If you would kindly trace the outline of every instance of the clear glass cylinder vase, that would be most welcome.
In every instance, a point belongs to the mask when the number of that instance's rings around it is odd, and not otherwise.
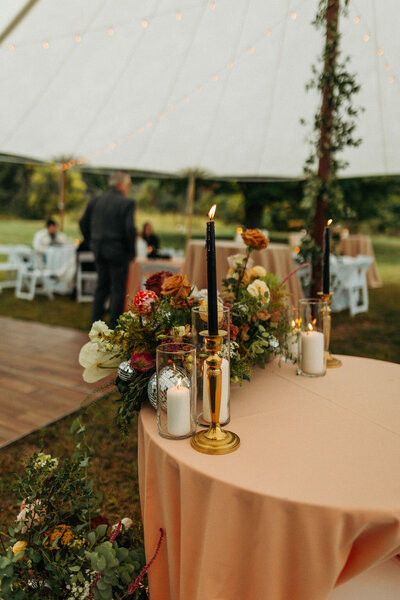
[[[326,347],[327,319],[328,309],[327,302],[320,299],[309,298],[299,299],[299,319],[298,348],[298,373],[310,377],[319,377],[325,375],[326,371],[327,356]]]
[[[156,348],[157,394],[157,420],[159,434],[165,438],[174,439],[181,439],[189,437],[195,432],[197,415],[196,402],[196,350],[194,344],[182,343],[165,343]]]
[[[206,360],[208,355],[206,350],[205,341],[205,335],[208,330],[208,320],[207,305],[192,307],[192,342],[196,347],[197,404],[197,421],[199,425],[208,427],[211,422],[211,414],[210,403],[207,384],[207,367]],[[220,304],[218,306],[218,327],[222,337],[222,344],[220,354],[222,360],[221,365],[221,401],[220,416],[219,420],[221,425],[226,425],[230,420],[230,309]]]

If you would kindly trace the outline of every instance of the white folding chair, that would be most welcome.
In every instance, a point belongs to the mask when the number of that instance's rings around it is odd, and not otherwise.
[[[95,286],[96,288],[97,277],[97,273],[95,270],[89,271],[82,270],[83,263],[94,263],[95,261],[94,253],[89,251],[77,252],[77,272],[76,283],[77,291],[76,302],[89,302],[93,301]]]
[[[373,257],[359,255],[356,257],[341,257],[331,260],[331,271],[334,278],[333,291],[335,292],[332,298],[331,307],[334,312],[338,312],[347,308],[349,308],[351,316],[359,313],[368,311],[369,302],[366,275],[369,268],[373,261]]]
[[[13,245],[0,245],[0,255],[4,256],[5,260],[0,263],[0,271],[3,275],[0,280],[0,293],[3,288],[15,288],[17,284],[18,271],[23,268],[26,263],[30,262],[32,255],[32,250],[29,246],[21,245]]]

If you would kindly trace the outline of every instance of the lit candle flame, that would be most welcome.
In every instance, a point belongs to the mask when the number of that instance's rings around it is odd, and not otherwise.
[[[308,327],[309,331],[313,331],[313,326],[310,322],[308,325]]]
[[[243,232],[243,229],[240,227],[237,228],[237,233],[240,234]]]
[[[212,206],[209,211],[208,215],[210,219],[214,219],[215,214],[217,205],[216,204]]]
[[[327,226],[329,227],[333,221],[334,220],[330,219],[327,221]]]
[[[295,328],[296,324],[295,320],[292,320],[291,325],[293,330]]]

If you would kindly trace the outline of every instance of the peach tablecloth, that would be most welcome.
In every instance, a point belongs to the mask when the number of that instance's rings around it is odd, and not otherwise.
[[[292,271],[295,267],[291,251],[288,245],[271,243],[266,250],[258,251],[253,251],[252,256],[255,265],[262,265],[269,271],[276,274],[282,279]],[[191,282],[197,285],[198,289],[207,288],[205,244],[203,240],[195,240],[190,242],[187,250],[186,257],[182,270],[183,273],[187,273]],[[216,241],[216,248],[217,281],[219,289],[222,290],[222,280],[225,276],[228,269],[227,257],[237,253],[245,253],[246,247],[244,244],[231,241]],[[303,297],[302,287],[296,274],[289,279],[286,285],[286,289],[291,295],[290,301],[295,307],[299,298]]]
[[[367,272],[367,284],[369,288],[375,288],[382,287],[383,283],[379,275],[375,261],[375,256],[371,241],[370,236],[363,234],[358,235],[351,235],[347,238],[341,240],[336,249],[337,252],[346,255],[355,257],[360,254],[374,257],[374,261],[369,268]]]
[[[140,414],[139,437],[139,479],[147,558],[153,554],[161,526],[166,532],[166,538],[149,574],[151,600],[326,600],[335,586],[392,557],[400,551],[400,365],[355,357],[342,357],[343,367],[329,371],[325,377],[313,379],[297,376],[293,365],[270,363],[265,371],[257,370],[250,383],[232,387],[232,420],[229,427],[241,437],[241,447],[234,453],[223,456],[209,456],[193,451],[189,440],[173,441],[162,438],[157,434],[156,415],[152,408],[144,407]]]

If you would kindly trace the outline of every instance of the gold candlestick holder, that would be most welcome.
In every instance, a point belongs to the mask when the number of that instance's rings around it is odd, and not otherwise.
[[[318,295],[327,303],[326,314],[326,340],[327,362],[327,368],[336,368],[342,366],[342,363],[339,359],[332,356],[329,350],[330,343],[331,325],[331,308],[330,306],[333,293],[318,292]]]
[[[222,359],[219,354],[222,346],[222,338],[228,333],[220,329],[217,335],[209,335],[208,331],[204,331],[199,334],[205,336],[205,344],[208,355],[206,360],[207,366],[207,385],[210,402],[211,424],[208,430],[197,432],[191,439],[191,444],[194,449],[200,452],[208,454],[225,454],[230,453],[238,449],[240,445],[240,439],[238,435],[230,431],[223,430],[219,424],[221,397],[221,368]]]

